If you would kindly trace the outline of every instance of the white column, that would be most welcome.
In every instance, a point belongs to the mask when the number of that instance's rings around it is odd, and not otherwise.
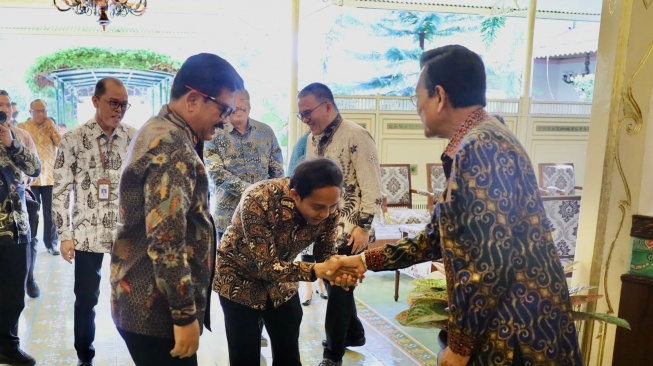
[[[288,125],[288,157],[289,157],[297,140],[298,132],[298,123],[296,115],[298,110],[296,97],[298,92],[298,61],[299,15],[299,0],[291,0],[291,40],[290,63],[291,67],[290,74],[289,99],[290,103]]]

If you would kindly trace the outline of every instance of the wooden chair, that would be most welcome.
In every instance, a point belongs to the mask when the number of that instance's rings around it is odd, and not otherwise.
[[[575,195],[577,190],[582,190],[582,187],[575,185],[575,180],[574,167],[573,163],[538,163],[540,192],[544,195],[554,196],[559,195]]]
[[[385,220],[385,224],[400,224],[423,223],[428,223],[430,219],[430,213],[425,210],[412,209],[412,194],[418,192],[411,188],[410,164],[381,164],[381,186],[383,199],[382,206],[383,213]]]
[[[581,196],[575,195],[573,196],[548,196],[542,197],[545,212],[554,229],[552,234],[554,243],[563,266],[574,260],[576,248],[576,243],[580,213]]]

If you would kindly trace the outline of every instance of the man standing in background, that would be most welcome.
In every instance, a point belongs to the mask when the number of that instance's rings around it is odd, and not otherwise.
[[[30,134],[36,145],[42,168],[40,176],[30,184],[32,191],[41,205],[43,218],[43,242],[48,252],[53,255],[61,254],[57,248],[57,242],[58,238],[56,228],[53,223],[52,216],[53,176],[53,172],[58,145],[61,140],[61,135],[53,122],[48,116],[47,106],[46,102],[40,99],[36,99],[30,103],[30,113],[31,117],[28,121],[18,124],[18,127],[25,130]]]
[[[3,123],[0,123],[0,364],[6,364],[22,366],[36,365],[35,359],[21,350],[18,334],[18,322],[25,304],[25,286],[28,270],[29,254],[28,245],[31,236],[23,182],[24,174],[35,178],[40,172],[40,163],[38,157],[26,147],[18,130],[9,123],[11,112],[10,98],[6,91],[0,89],[0,111],[5,114]]]
[[[65,134],[60,144],[55,165],[53,211],[61,243],[62,258],[70,263],[75,259],[75,276],[74,291],[76,298],[74,308],[74,325],[75,345],[80,365],[87,366],[92,365],[95,354],[93,343],[95,336],[95,307],[98,302],[102,263],[105,253],[109,252],[114,241],[113,234],[116,225],[118,189],[123,163],[126,157],[128,147],[136,131],[133,127],[121,123],[129,106],[127,90],[119,79],[110,77],[97,82],[92,100],[96,111],[94,118]]]
[[[310,132],[307,143],[306,158],[327,157],[338,163],[344,175],[343,199],[340,205],[340,218],[337,237],[338,255],[348,255],[359,253],[365,249],[374,234],[371,228],[374,215],[379,209],[382,201],[380,183],[380,168],[376,144],[369,132],[353,122],[346,120],[340,115],[331,91],[326,85],[319,83],[312,83],[298,93],[298,118],[308,125]],[[339,287],[326,284],[329,292],[325,323],[326,339],[323,343],[324,349],[322,366],[341,365],[346,346],[363,346],[366,340],[363,326],[358,318],[352,290],[346,291]]]

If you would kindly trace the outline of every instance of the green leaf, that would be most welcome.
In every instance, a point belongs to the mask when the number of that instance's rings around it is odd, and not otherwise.
[[[430,279],[426,278],[424,279],[416,279],[412,281],[412,285],[416,286],[417,287],[422,287],[431,288],[437,290],[442,290],[446,291],[447,290],[446,281],[445,279]]]
[[[403,325],[410,326],[416,326],[420,325],[423,326],[428,323],[448,321],[449,315],[445,309],[447,305],[442,303],[434,303],[427,305],[418,305],[410,307],[401,317],[401,321],[399,316],[395,318]]]
[[[630,325],[628,321],[622,318],[603,313],[579,312],[573,310],[572,314],[573,320],[597,320],[605,322],[619,326],[631,330]]]
[[[426,290],[426,288],[421,287],[417,287],[411,291],[408,295],[408,304],[410,307],[418,305],[428,304],[435,303],[448,303],[448,294],[446,290],[438,291],[434,291],[431,289]]]

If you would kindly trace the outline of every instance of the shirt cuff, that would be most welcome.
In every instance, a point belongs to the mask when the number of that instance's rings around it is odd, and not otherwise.
[[[175,317],[173,314],[172,321],[173,325],[180,326],[185,326],[190,324],[196,320],[196,317],[191,315],[192,316]]]
[[[364,252],[364,264],[368,270],[379,271],[384,269],[383,247],[379,247],[374,249],[368,250]]]
[[[474,337],[465,335],[457,329],[453,329],[450,325],[448,332],[448,347],[454,352],[459,355],[464,356],[471,356],[475,351],[477,349],[478,343],[477,339]]]

